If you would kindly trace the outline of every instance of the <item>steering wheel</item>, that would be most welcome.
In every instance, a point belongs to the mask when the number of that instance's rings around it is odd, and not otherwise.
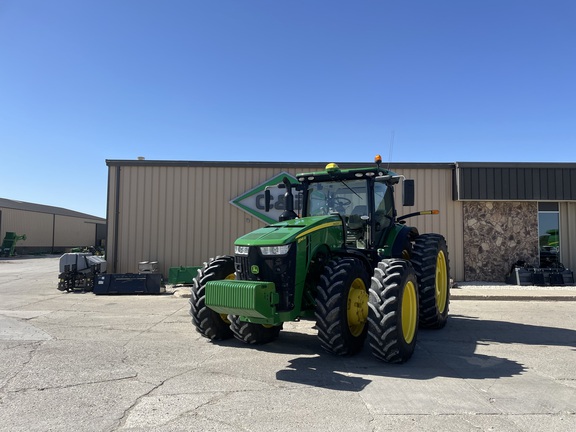
[[[350,205],[351,204],[351,200],[347,198],[343,197],[336,197],[333,202],[335,206],[339,206],[346,207]]]

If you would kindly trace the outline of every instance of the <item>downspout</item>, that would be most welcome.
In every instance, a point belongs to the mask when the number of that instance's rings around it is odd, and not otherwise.
[[[452,194],[454,202],[455,201],[459,201],[460,197],[460,168],[458,162],[456,162],[454,166],[453,175],[453,189]]]

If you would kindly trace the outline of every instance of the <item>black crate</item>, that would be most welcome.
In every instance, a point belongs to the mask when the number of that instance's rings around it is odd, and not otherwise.
[[[568,269],[563,270],[550,268],[535,268],[515,267],[506,278],[506,283],[514,285],[554,286],[574,285],[574,279],[573,272]]]
[[[523,267],[515,267],[509,275],[507,276],[506,281],[508,284],[517,285],[533,285],[533,272]]]
[[[165,292],[165,288],[163,282],[162,275],[157,273],[135,274],[130,273],[128,274],[105,274],[97,276],[93,289],[94,294],[160,294]]]

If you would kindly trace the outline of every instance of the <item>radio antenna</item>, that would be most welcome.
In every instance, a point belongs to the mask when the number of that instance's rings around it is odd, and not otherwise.
[[[391,133],[391,137],[389,147],[388,168],[387,166],[388,171],[390,169],[390,165],[392,160],[393,149],[395,134],[395,133],[394,129]]]

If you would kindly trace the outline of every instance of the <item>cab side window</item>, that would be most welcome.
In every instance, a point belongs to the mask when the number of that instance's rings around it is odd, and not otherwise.
[[[374,189],[375,213],[374,217],[377,225],[377,230],[381,230],[389,226],[393,221],[393,203],[392,190],[384,184],[376,183]]]

